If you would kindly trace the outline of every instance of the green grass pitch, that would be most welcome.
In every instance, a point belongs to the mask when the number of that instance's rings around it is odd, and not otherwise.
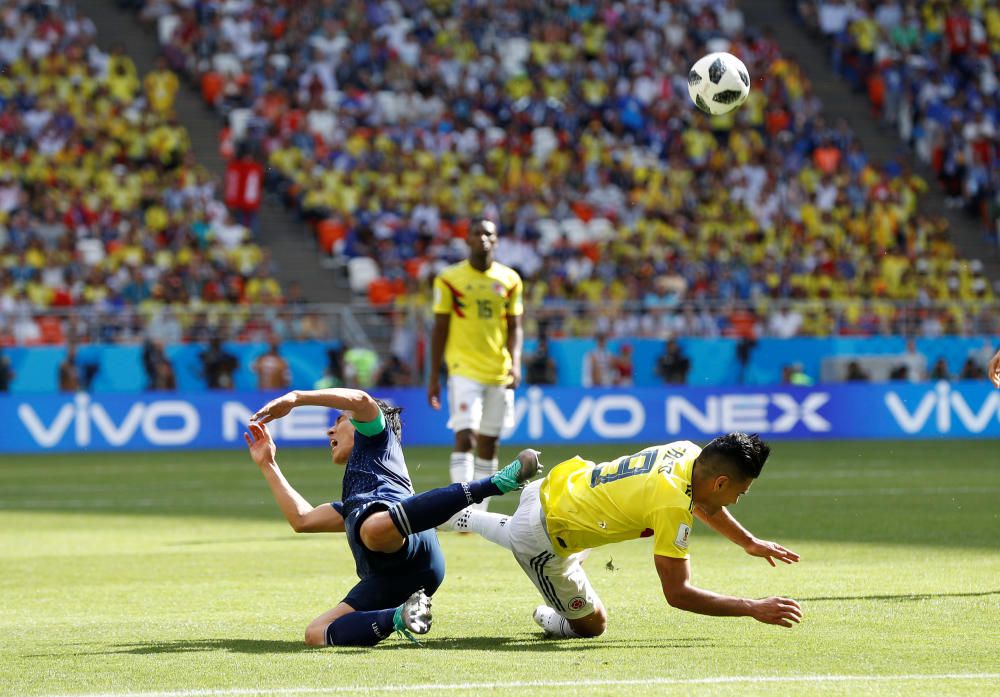
[[[420,649],[393,638],[370,650],[305,648],[301,637],[309,620],[338,602],[355,580],[351,557],[340,535],[294,535],[281,516],[256,466],[241,451],[0,457],[0,695],[123,695],[130,692],[187,697],[206,695],[409,694],[485,695],[812,694],[999,694],[1000,688],[1000,459],[995,441],[925,442],[778,442],[764,474],[732,512],[757,535],[782,542],[802,554],[801,564],[773,569],[697,524],[692,540],[693,581],[702,588],[754,597],[783,593],[801,600],[806,619],[790,631],[744,619],[708,618],[670,609],[659,592],[648,539],[596,549],[586,566],[610,613],[609,631],[598,639],[578,641],[542,641],[529,615],[541,599],[507,552],[477,537],[442,534],[449,575],[435,599],[435,626]],[[341,473],[321,449],[283,449],[278,457],[289,480],[314,504],[338,498]],[[407,456],[418,491],[446,482],[447,449],[411,448]],[[608,459],[641,446],[602,445],[578,448],[590,459]],[[577,449],[545,448],[542,459],[551,466]],[[513,511],[517,497],[509,496],[493,510]],[[505,459],[518,449],[504,444]]]

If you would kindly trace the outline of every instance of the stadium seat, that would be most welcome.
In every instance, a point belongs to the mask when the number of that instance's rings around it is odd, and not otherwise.
[[[539,248],[543,253],[549,251],[558,241],[562,236],[562,232],[559,223],[552,219],[542,219],[535,222],[535,228],[539,235]]]
[[[339,251],[338,247],[343,247],[342,242],[346,236],[346,227],[343,222],[337,219],[329,218],[320,221],[316,227],[317,238],[321,249],[328,254],[333,254]]]
[[[85,238],[77,241],[77,249],[83,262],[89,266],[96,266],[102,263],[105,257],[105,249],[103,244],[100,240],[92,238]]]
[[[372,306],[379,307],[386,306],[393,302],[399,290],[396,284],[386,277],[378,277],[371,282],[368,287],[367,292],[368,301]]]
[[[177,15],[168,13],[160,16],[157,22],[157,34],[159,41],[163,44],[169,43],[172,39],[175,31],[181,23],[180,19]]]
[[[201,95],[204,101],[210,105],[215,105],[222,93],[224,85],[224,81],[222,75],[213,71],[209,71],[204,74],[201,79]]]
[[[375,260],[369,257],[354,257],[347,262],[349,285],[353,293],[360,295],[367,294],[369,285],[378,278],[380,273],[378,264]]]
[[[575,248],[577,246],[588,240],[588,233],[586,224],[581,220],[577,218],[568,218],[560,222],[561,231]]]
[[[608,218],[599,217],[591,219],[587,224],[588,241],[593,242],[597,241],[601,242],[611,240],[615,237],[616,231],[612,222]]]
[[[59,345],[65,343],[65,337],[63,331],[63,324],[60,318],[49,315],[39,317],[36,321],[40,334],[40,343],[44,344]]]
[[[245,136],[247,125],[253,113],[251,109],[247,108],[238,108],[231,111],[229,115],[229,125],[231,129],[232,137],[235,141],[240,141]]]

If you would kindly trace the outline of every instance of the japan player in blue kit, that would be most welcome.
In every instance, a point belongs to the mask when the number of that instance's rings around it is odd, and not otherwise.
[[[360,580],[338,604],[312,621],[305,630],[307,645],[372,646],[397,631],[412,640],[412,634],[425,634],[431,626],[431,597],[444,579],[445,563],[434,529],[471,504],[521,488],[540,468],[536,451],[524,449],[514,462],[490,477],[414,494],[400,443],[401,432],[400,411],[360,390],[334,388],[314,391],[293,391],[264,405],[252,418],[246,438],[252,460],[259,466],[284,516],[296,532],[345,532]],[[276,447],[265,424],[288,414],[295,407],[308,405],[325,407],[341,411],[328,433],[333,463],[345,465],[342,501],[313,506],[286,481],[276,461]]]

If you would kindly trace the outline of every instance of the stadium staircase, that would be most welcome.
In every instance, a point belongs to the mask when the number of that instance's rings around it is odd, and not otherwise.
[[[787,0],[745,0],[739,3],[748,26],[771,29],[784,54],[795,60],[809,77],[830,124],[843,117],[857,136],[863,149],[874,163],[884,163],[896,159],[904,160],[931,185],[922,199],[922,209],[941,215],[948,221],[954,242],[962,257],[982,260],[986,276],[995,280],[1000,279],[1000,250],[985,237],[977,223],[960,212],[946,207],[943,191],[936,183],[936,176],[932,169],[913,156],[893,131],[881,128],[872,115],[866,95],[853,92],[847,82],[839,78],[832,68],[827,48],[822,41],[810,35],[795,17],[793,4]]]
[[[277,279],[286,287],[292,280],[300,283],[304,297],[311,302],[350,304],[352,296],[343,276],[323,266],[321,254],[309,229],[277,201],[265,195],[259,212],[257,236],[259,243],[270,248],[277,267]],[[80,0],[77,4],[81,11],[93,20],[98,30],[98,43],[104,51],[121,44],[135,62],[140,75],[144,75],[152,69],[160,50],[154,33],[142,26],[132,14],[119,8],[114,0]],[[182,79],[175,106],[178,117],[187,130],[197,160],[222,182],[226,163],[219,151],[220,118],[203,102],[194,86]]]

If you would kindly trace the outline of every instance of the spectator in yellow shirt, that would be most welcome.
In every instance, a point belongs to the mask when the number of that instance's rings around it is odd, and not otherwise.
[[[179,86],[179,81],[177,77],[168,67],[165,59],[161,57],[157,60],[156,68],[147,75],[144,80],[144,87],[147,100],[152,110],[161,115],[166,115],[172,111]]]

